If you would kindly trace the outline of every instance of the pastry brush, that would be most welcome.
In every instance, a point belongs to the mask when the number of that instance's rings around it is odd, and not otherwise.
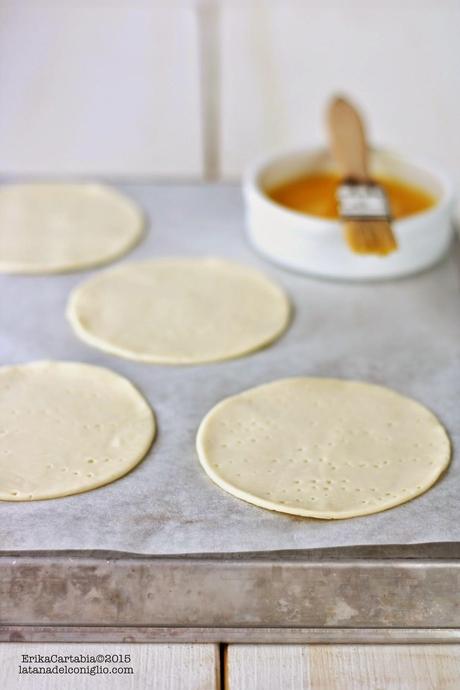
[[[328,110],[328,121],[332,154],[340,170],[342,181],[337,192],[339,212],[343,225],[347,243],[354,253],[386,255],[397,249],[397,243],[391,227],[391,213],[389,204],[385,190],[370,177],[368,161],[368,151],[364,126],[360,116],[353,106],[345,98],[337,97],[331,103]]]

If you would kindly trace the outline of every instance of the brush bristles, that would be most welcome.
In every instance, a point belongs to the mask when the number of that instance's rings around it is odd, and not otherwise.
[[[375,254],[383,256],[389,254],[399,248],[389,222],[386,220],[349,220],[344,222],[344,229],[347,242],[352,251],[359,254]]]

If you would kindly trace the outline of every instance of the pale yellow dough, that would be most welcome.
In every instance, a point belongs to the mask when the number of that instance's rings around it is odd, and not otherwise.
[[[243,355],[267,345],[279,336],[288,325],[290,310],[289,302],[284,292],[257,270],[231,262],[212,258],[169,258],[126,264],[97,275],[78,287],[71,296],[68,308],[68,317],[75,331],[83,340],[113,354],[145,362],[175,364],[192,364],[223,360]]]
[[[197,436],[197,447],[200,460],[209,477],[226,491],[241,499],[268,509],[297,515],[328,519],[339,519],[379,512],[407,501],[430,488],[449,464],[450,444],[446,431],[434,415],[422,405],[387,388],[365,383],[332,379],[292,378],[263,385],[225,400],[212,409],[202,422]]]
[[[86,364],[52,361],[0,367],[0,501],[24,501],[59,497],[90,490],[113,481],[124,475],[140,462],[147,452],[155,436],[155,419],[150,406],[129,381],[107,369]]]
[[[96,184],[51,183],[30,183],[26,184],[9,184],[0,187],[0,272],[32,274],[42,274],[73,271],[92,267],[112,261],[125,253],[137,243],[143,233],[144,219],[138,207],[114,189]]]

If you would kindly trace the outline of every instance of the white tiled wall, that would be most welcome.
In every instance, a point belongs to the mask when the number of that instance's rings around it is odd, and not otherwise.
[[[0,171],[12,173],[105,173],[128,176],[133,175],[200,176],[202,172],[201,119],[196,14],[188,5],[123,2],[64,0],[60,2],[0,2]]]
[[[349,92],[366,111],[374,141],[440,161],[460,181],[460,0],[227,0],[65,0],[4,0],[0,7],[0,173],[97,173],[118,175],[199,177],[212,167],[225,176],[236,177],[253,157],[280,147],[316,143],[323,139],[322,119],[324,103],[333,90]]]

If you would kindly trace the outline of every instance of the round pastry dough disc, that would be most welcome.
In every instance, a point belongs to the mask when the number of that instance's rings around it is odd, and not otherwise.
[[[200,461],[210,478],[226,491],[237,497],[264,508],[297,515],[328,519],[339,519],[379,512],[407,501],[430,488],[449,464],[450,444],[446,431],[434,415],[422,405],[387,388],[359,382],[328,379],[294,378],[278,381],[252,389],[221,402],[205,417],[198,432],[197,447]]]
[[[22,501],[52,498],[83,492],[111,482],[126,474],[145,456],[155,436],[155,420],[150,406],[132,384],[124,378],[104,368],[84,364],[64,362],[38,362],[23,365],[0,367],[0,500]]]
[[[68,316],[77,334],[87,342],[111,353],[145,362],[175,364],[192,364],[223,360],[243,355],[269,344],[285,330],[289,321],[290,305],[284,292],[255,269],[219,259],[187,258],[172,258],[125,264],[93,277],[75,290],[69,302]]]
[[[32,274],[66,272],[88,268],[112,261],[125,253],[137,243],[143,233],[144,221],[142,213],[131,201],[111,188],[94,184],[48,183],[7,184],[0,188],[0,272]]]

